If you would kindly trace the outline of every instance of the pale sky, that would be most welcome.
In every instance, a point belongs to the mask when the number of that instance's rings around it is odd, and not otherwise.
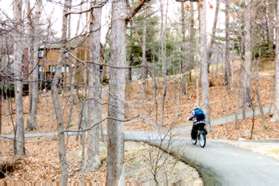
[[[63,0],[43,0],[43,8],[42,17],[45,23],[46,18],[51,19],[52,25],[52,29],[57,33],[56,37],[60,37],[61,29],[62,16],[63,8]],[[180,4],[174,0],[169,0],[169,8],[168,13],[169,21],[174,21],[176,22],[180,20]],[[12,4],[13,0],[0,0],[0,19],[7,16],[11,18],[13,17],[12,10]],[[110,21],[109,18],[111,6],[110,0],[109,3],[103,8],[102,25],[102,41],[104,42],[105,35]],[[210,33],[212,28],[214,13],[215,4],[216,0],[208,0],[207,11],[207,32]],[[73,37],[76,32],[76,26],[80,15],[72,15],[71,17],[72,21],[71,30]],[[219,11],[219,25],[223,25],[224,21],[223,11]],[[79,31],[80,33],[85,26],[85,14],[81,18],[81,22]],[[159,10],[160,6],[159,5],[159,0],[155,0],[154,7]],[[72,0],[74,5],[80,4],[80,0]],[[79,11],[79,8],[74,6],[73,9],[75,11]],[[33,6],[35,0],[31,0],[31,6]],[[25,1],[27,0],[23,0],[23,2]],[[87,7],[83,7],[84,9]]]

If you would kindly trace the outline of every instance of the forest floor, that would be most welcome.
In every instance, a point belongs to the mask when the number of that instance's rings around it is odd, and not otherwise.
[[[26,144],[26,156],[19,158],[9,158],[14,156],[12,151],[10,142],[1,142],[0,175],[0,185],[5,184],[9,185],[26,183],[27,184],[34,183],[47,185],[55,183],[59,184],[60,175],[59,162],[57,148],[57,140],[41,140],[35,139],[33,140],[28,140]],[[154,175],[156,175],[156,179],[161,183],[167,183],[171,184],[180,182],[196,186],[203,186],[202,181],[197,171],[189,166],[180,162],[156,148],[143,144],[132,142],[127,142],[125,145],[125,165],[126,185],[137,185],[139,184],[154,185]],[[86,185],[104,185],[106,176],[106,164],[105,160],[106,154],[106,149],[104,144],[101,145],[101,156],[102,164],[99,170],[88,173],[83,173],[81,169],[82,149],[80,145],[80,140],[76,140],[74,136],[67,139],[67,157],[69,168],[69,181],[72,185],[76,185],[83,180]],[[154,173],[156,169],[156,174]]]
[[[238,141],[232,140],[217,140],[220,141],[230,144],[239,148],[245,149],[258,153],[271,157],[275,159],[279,160],[279,145],[278,140],[259,140],[255,141],[239,140]]]
[[[159,126],[170,128],[183,124],[193,108],[201,102],[200,88],[196,88],[196,81],[195,74],[192,72],[192,81],[187,82],[187,91],[185,95],[181,92],[181,75],[168,76],[167,92],[164,104],[164,112],[162,106],[163,80],[157,77],[156,81],[150,79],[146,81],[133,81],[127,84],[126,89],[125,114],[126,118],[135,118],[124,124],[125,130],[151,130],[155,129]],[[209,92],[210,106],[210,115],[211,119],[221,118],[221,117],[241,111],[240,99],[241,87],[240,65],[237,61],[233,67],[232,85],[230,89],[223,85],[223,75],[220,69],[213,69],[210,75],[210,88]],[[266,67],[260,71],[258,80],[254,79],[252,82],[252,91],[253,103],[256,108],[260,104],[256,101],[256,90],[258,87],[261,105],[270,105],[273,101],[274,73]],[[41,92],[38,109],[38,125],[36,131],[45,132],[56,131],[56,125],[50,92]],[[70,108],[69,97],[69,93],[60,94],[60,100],[62,104],[65,124],[69,123],[69,127],[73,129],[78,127],[81,105],[81,101],[84,95],[82,90],[77,90],[72,115],[72,120],[68,123],[68,117]],[[2,134],[8,134],[13,133],[13,129],[15,117],[15,108],[14,99],[9,100],[5,100],[3,106],[3,119]],[[108,86],[103,87],[103,118],[107,116],[108,102]],[[27,95],[24,99],[24,112],[25,124],[27,126],[29,109],[29,99]],[[103,125],[105,128],[105,121]]]
[[[269,113],[264,116],[260,115],[238,121],[231,122],[223,125],[213,126],[211,131],[209,137],[214,139],[235,140],[268,140],[279,139],[279,122],[272,121],[272,113]],[[252,101],[255,108],[260,106],[256,96],[256,89],[258,89],[260,93],[260,100],[262,105],[271,108],[271,112],[273,110],[274,90],[275,85],[274,84],[275,65],[273,60],[269,59],[263,59],[259,65],[260,69],[258,77],[258,80],[253,82],[254,85],[252,89]],[[239,97],[238,100],[230,100],[233,102],[240,102]],[[239,112],[243,111],[242,110],[241,106],[239,106]],[[254,78],[257,79],[257,77]]]
[[[181,90],[181,76],[169,76],[167,94],[163,113],[162,104],[163,82],[160,77],[155,81],[150,79],[145,82],[141,81],[134,81],[127,84],[126,89],[125,114],[127,118],[139,117],[123,124],[126,131],[151,131],[161,126],[168,128],[178,127],[184,125],[187,117],[195,105],[199,105],[201,96],[200,97],[201,90],[196,88],[196,79],[194,73],[191,80],[187,84],[187,93],[184,95]],[[7,159],[16,166],[16,170],[3,180],[16,180],[20,178],[27,181],[35,181],[40,180],[55,181],[59,181],[59,167],[57,153],[57,140],[38,141],[28,140],[26,144],[27,156],[22,159],[16,160]],[[240,99],[241,91],[241,85],[240,64],[236,62],[233,66],[232,86],[229,88],[223,85],[223,80],[222,67],[213,69],[210,75],[210,114],[212,119],[220,118],[241,111]],[[271,122],[271,116],[267,115],[263,118],[258,116],[253,119],[247,119],[240,121],[212,127],[208,137],[212,139],[233,140],[249,140],[251,136],[251,130],[254,122],[252,140],[273,139],[279,139],[279,123],[275,123]],[[269,61],[264,63],[260,67],[259,78],[252,81],[252,89],[253,105],[258,108],[260,104],[256,100],[256,92],[258,87],[261,105],[268,105],[272,104],[273,97],[274,77],[273,62]],[[52,132],[56,131],[56,124],[51,101],[50,92],[41,92],[38,109],[38,126],[36,132]],[[67,141],[68,157],[70,163],[70,181],[77,182],[80,178],[80,167],[81,147],[80,142],[75,140],[75,137],[69,137]],[[60,100],[63,106],[64,119],[71,129],[77,129],[79,121],[81,102],[83,96],[83,91],[77,90],[72,118],[68,123],[69,106],[70,106],[68,93],[60,94]],[[13,134],[15,117],[15,108],[14,99],[4,100],[3,109],[3,119],[2,134]],[[140,165],[135,165],[136,162],[145,162],[142,158],[146,155],[146,151],[150,151],[149,147],[142,145],[135,151],[135,145],[128,145],[125,160],[131,164],[126,164],[127,170]],[[85,175],[86,180],[91,180],[96,179],[96,182],[102,182],[105,178],[105,162],[99,171],[90,173]],[[12,142],[1,142],[0,147],[0,157],[12,157]],[[144,177],[139,172],[149,172],[139,167],[136,172],[128,171],[128,181],[136,182],[135,177]],[[103,118],[107,115],[108,87],[103,87],[103,94],[104,103],[103,112]],[[24,99],[24,111],[25,125],[27,125],[29,107],[29,100],[27,96]],[[190,168],[185,166],[194,182],[199,183],[197,173]],[[101,156],[105,159],[105,153]],[[103,129],[106,123],[103,123]]]

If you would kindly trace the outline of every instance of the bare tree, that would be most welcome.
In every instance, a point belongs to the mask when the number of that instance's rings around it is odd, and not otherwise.
[[[182,77],[181,80],[181,90],[184,95],[186,95],[187,85],[186,87],[187,81],[185,78],[186,75],[184,74],[186,71],[186,60],[187,62],[186,55],[186,29],[185,12],[185,3],[183,2],[181,2],[181,18],[182,26],[181,24],[182,38],[182,45],[181,49],[182,54],[181,67],[180,66],[181,70]]]
[[[216,6],[215,10],[214,19],[212,30],[212,33],[209,44],[208,57],[209,63],[210,61],[213,53],[213,49],[212,49],[216,38],[215,37],[217,28],[218,16],[219,14],[220,0],[216,0]]]
[[[195,50],[196,46],[195,41],[195,25],[194,10],[194,6],[192,1],[190,4],[191,11],[190,9],[190,22],[189,27],[190,25],[189,31],[189,35],[190,39],[189,46],[190,50],[189,57],[189,63],[194,64],[195,60]],[[191,71],[189,77],[190,79],[191,81]]]
[[[143,64],[142,73],[142,78],[145,80],[148,76],[148,66],[146,56],[146,43],[147,27],[147,20],[146,22],[147,16],[147,6],[144,10],[143,28],[142,41],[142,66]]]
[[[206,0],[204,0],[202,6],[201,4],[200,19],[200,46],[201,66],[201,79],[202,99],[202,103],[206,112],[208,113],[208,117],[209,115],[209,91],[208,72],[208,61],[207,42],[207,29],[206,25],[207,11],[206,12],[207,6],[206,8],[208,1]]]
[[[244,116],[245,116],[245,109],[250,102],[250,100],[251,72],[252,55],[251,46],[251,0],[245,0],[245,5],[244,18],[245,16],[244,22],[245,20],[244,27],[244,33],[245,53],[245,58],[242,74],[243,72],[243,80],[242,82],[243,84],[242,95],[243,93],[242,98],[243,99],[242,104]]]
[[[28,73],[30,73],[30,75],[28,77],[29,82],[28,83],[29,104],[29,119],[32,107],[32,77],[33,79],[32,72],[34,60],[34,54],[33,56],[34,50],[34,24],[33,17],[34,19],[33,12],[33,7],[31,10],[31,4],[30,0],[25,0],[24,4],[28,7],[26,7],[26,11],[25,13],[28,21],[26,25],[23,26],[25,26],[24,30],[26,30],[26,42],[28,45],[28,55],[25,57],[29,59],[28,69]],[[27,127],[31,130],[31,128],[29,125],[30,123],[28,119],[27,123]]]
[[[230,49],[229,32],[229,0],[225,0],[225,64],[224,83],[225,85],[230,86],[231,66],[230,68]]]
[[[160,0],[160,18],[161,16],[160,23],[160,61],[162,65],[163,86],[162,104],[161,115],[161,125],[164,125],[164,118],[165,100],[167,95],[168,81],[167,73],[168,71],[168,66],[166,54],[166,43],[165,45],[166,37],[166,27],[167,23],[168,5],[168,0],[165,2],[162,0]]]
[[[277,0],[277,8],[276,23],[277,27],[276,25],[276,63],[275,80],[275,98],[274,102],[275,104],[275,108],[273,114],[273,119],[274,121],[278,121],[279,119],[279,26],[278,28],[279,22],[279,1]]]
[[[0,84],[0,136],[2,133],[2,103],[3,89],[3,85],[1,81]]]
[[[71,15],[70,13],[67,17],[68,22],[67,25],[68,23],[67,37],[69,40],[71,37],[71,22],[72,18],[71,20]],[[72,8],[72,0],[69,0],[69,4],[68,11],[70,12]]]
[[[23,107],[23,100],[22,91],[23,85],[21,79],[22,81],[22,65],[23,57],[22,36],[23,29],[22,25],[23,23],[22,16],[22,0],[15,0],[14,3],[14,14],[16,22],[15,21],[14,46],[14,66],[15,84],[15,88],[16,110],[16,123],[15,144],[15,154],[18,155],[23,155],[25,154],[24,143],[24,128]]]
[[[67,128],[70,128],[72,120],[73,111],[74,107],[75,95],[75,72],[76,68],[75,64],[71,64],[70,62],[69,67],[69,82],[70,90],[69,105],[70,103],[68,116],[67,123]],[[68,24],[67,22],[68,28],[67,39],[70,39],[71,37],[71,14],[69,14],[67,18],[68,18]],[[72,7],[72,0],[70,0],[68,10],[71,11]],[[80,17],[77,24],[77,31],[75,32],[78,32],[78,29],[80,24]],[[65,86],[63,87],[67,88],[67,82],[63,82],[65,83]],[[65,69],[65,74],[66,76],[67,72]],[[80,16],[81,17],[82,14],[80,14]],[[80,11],[82,11],[81,9]],[[65,79],[67,79],[66,77]],[[77,36],[77,33],[76,34]]]
[[[100,71],[101,65],[95,65],[97,64],[101,64],[100,58],[101,50],[100,42],[101,36],[101,27],[102,7],[97,7],[99,8],[92,9],[91,15],[90,30],[91,36],[90,34],[91,53],[90,57],[93,63],[88,65],[88,94],[89,98],[88,103],[88,126],[98,122],[102,120],[102,96],[101,73]],[[97,124],[93,129],[89,131],[88,139],[89,137],[89,143],[87,149],[87,170],[93,170],[99,167],[100,163],[99,156],[99,138],[100,128]],[[94,1],[91,1],[91,5],[94,6]]]
[[[167,74],[167,62],[166,58],[165,43],[165,18],[164,20],[165,12],[165,4],[163,0],[160,0],[160,61],[162,64],[162,74],[165,81]]]
[[[63,114],[60,101],[59,99],[58,88],[58,82],[62,77],[61,72],[56,70],[53,80],[51,88],[52,98],[53,103],[57,122],[58,136],[58,150],[60,163],[61,173],[62,174],[61,179],[61,185],[63,186],[67,185],[68,181],[68,166],[66,158],[66,157],[65,136],[63,130],[64,132],[64,125]],[[62,35],[61,39],[62,41],[62,45],[59,62],[58,67],[62,67],[63,63],[65,63],[66,57],[66,53],[67,31],[67,17],[68,7],[70,7],[70,0],[65,0],[64,3],[62,29]]]
[[[31,109],[29,122],[28,127],[30,129],[35,129],[37,125],[37,120],[38,92],[38,79],[39,81],[38,75],[39,71],[38,66],[39,61],[38,54],[40,42],[39,35],[39,22],[41,14],[42,2],[42,0],[37,0],[36,3],[35,14],[33,28],[33,33],[31,37],[33,49],[31,54],[33,57],[32,56],[33,61],[31,62],[32,66],[32,92],[31,97],[32,95],[31,102]]]
[[[124,69],[114,68],[111,67],[109,70],[110,74],[109,87],[109,101],[108,116],[109,118],[107,124],[108,135],[107,166],[107,185],[110,186],[120,185],[124,185],[124,170],[123,164],[124,146],[122,128],[122,122],[120,121],[124,119],[124,111],[125,89],[126,80],[125,76],[126,72]],[[113,0],[112,3],[112,7],[111,44],[111,54],[110,65],[118,67],[123,67],[126,63],[126,24],[125,20],[127,16],[127,7],[126,0]]]
[[[265,15],[266,27],[266,31],[267,39],[266,37],[269,47],[269,49],[272,49],[274,34],[274,24],[275,26],[273,19],[276,16],[274,15],[277,11],[276,10],[276,5],[275,1],[277,0],[266,0],[264,1],[265,7]]]

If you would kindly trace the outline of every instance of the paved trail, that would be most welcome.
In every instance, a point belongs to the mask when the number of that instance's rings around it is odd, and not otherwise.
[[[203,149],[197,146],[193,146],[190,142],[190,139],[173,139],[169,148],[168,147],[168,138],[162,144],[159,135],[154,133],[140,133],[133,132],[124,134],[127,141],[139,141],[156,146],[164,150],[169,152],[183,161],[186,162],[196,168],[200,173],[204,181],[204,184],[210,186],[216,185],[233,186],[273,186],[278,185],[279,173],[279,161],[250,151],[241,149],[228,144],[216,141],[209,141],[205,149]]]
[[[161,143],[162,136],[157,133],[145,132],[125,132],[125,141],[133,141],[144,142],[157,147],[173,155],[196,168],[201,174],[206,186],[216,186],[220,185],[229,186],[272,186],[279,185],[279,161],[250,151],[241,149],[219,141],[209,141],[205,149],[190,144],[190,140],[182,137],[191,130],[189,126],[174,128],[173,132],[175,133],[176,137],[171,140],[171,144],[168,148],[169,136]],[[51,132],[49,133],[29,133],[25,134],[25,138],[55,138],[58,133]],[[235,115],[231,115],[219,119],[213,120],[211,125],[218,125],[227,123],[235,120]],[[0,139],[9,140],[13,139],[13,135],[1,135]],[[69,133],[66,135],[73,136],[79,134],[77,133]],[[266,106],[263,111],[266,113],[270,110]],[[247,117],[251,117],[253,113],[248,111]],[[259,110],[257,108],[256,115],[259,115]],[[241,114],[238,114],[238,119],[241,119]]]
[[[235,122],[235,120],[240,121],[238,120],[243,120],[243,115],[241,111],[234,114],[226,115],[226,116],[219,118],[211,120],[211,126],[223,125],[224,124]],[[192,122],[186,122],[180,126],[173,129],[173,133],[174,133],[177,135],[189,135],[190,131],[192,127]],[[265,115],[266,114],[270,113],[271,108],[270,105],[267,105],[263,107],[263,111]],[[246,118],[250,118],[253,117],[253,111],[250,109],[246,111]],[[255,111],[255,116],[259,116],[261,113],[259,108],[256,108]]]
[[[235,116],[235,114],[228,115],[217,119],[213,119],[211,122],[211,124],[212,126],[225,124],[227,123],[234,122],[236,118],[238,120],[244,119],[241,117],[243,117],[241,112],[238,112]],[[57,136],[57,133],[55,132],[28,132],[30,133],[25,133],[25,138],[29,139],[34,138],[53,138]],[[191,129],[191,122],[186,122],[185,124],[175,128],[172,131],[174,134],[179,135],[185,136],[185,134],[188,134]],[[7,135],[0,135],[0,140],[12,140],[14,137],[14,135],[9,134]],[[253,116],[253,112],[251,110],[247,110],[246,112],[246,116],[247,118],[251,118]],[[270,104],[268,107],[268,105],[263,108],[264,113],[266,114],[270,112]],[[74,136],[80,134],[76,132],[69,132],[65,134],[69,136]],[[259,108],[256,108],[255,111],[255,116],[260,115],[260,111]]]

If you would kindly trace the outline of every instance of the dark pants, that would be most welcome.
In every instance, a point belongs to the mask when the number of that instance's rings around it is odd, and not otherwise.
[[[197,138],[198,130],[204,130],[206,135],[207,133],[207,132],[205,128],[204,129],[205,125],[204,123],[200,123],[200,124],[193,125],[192,129],[191,134],[192,139],[195,140]]]

